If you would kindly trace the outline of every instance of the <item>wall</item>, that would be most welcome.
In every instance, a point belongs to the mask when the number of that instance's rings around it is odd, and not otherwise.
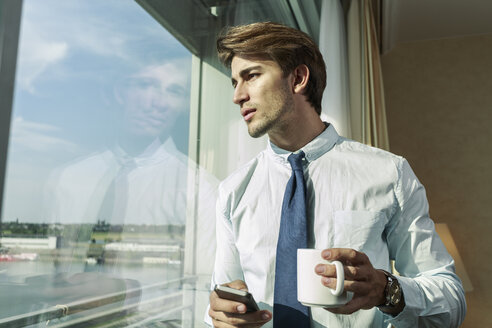
[[[390,145],[391,151],[407,158],[421,181],[426,187],[433,221],[448,224],[473,286],[473,290],[466,293],[468,310],[463,327],[492,327],[492,285],[489,280],[492,275],[492,169],[492,130],[490,126],[492,122],[492,35],[474,36],[400,44],[382,58]]]

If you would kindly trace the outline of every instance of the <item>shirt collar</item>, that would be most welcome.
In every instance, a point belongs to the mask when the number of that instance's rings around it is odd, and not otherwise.
[[[335,129],[331,124],[324,122],[326,126],[325,130],[311,141],[307,144],[297,151],[301,150],[306,154],[305,159],[308,163],[313,161],[320,157],[331,149],[336,143],[339,137],[339,136]],[[288,165],[287,157],[292,153],[279,147],[274,144],[269,140],[267,148],[267,152],[271,154],[274,158],[276,160],[282,163],[286,163]]]
[[[162,162],[169,158],[175,157],[179,153],[172,138],[170,136],[163,144],[159,138],[155,138],[153,142],[146,147],[143,152],[136,156],[132,156],[126,153],[124,149],[121,146],[117,145],[114,147],[113,152],[117,160],[120,164],[124,166],[128,166],[132,165],[138,167],[149,165]]]

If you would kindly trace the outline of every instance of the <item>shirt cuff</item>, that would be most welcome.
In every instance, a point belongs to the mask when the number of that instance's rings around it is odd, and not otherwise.
[[[208,305],[204,316],[204,321],[207,326],[211,327],[213,326],[212,319],[209,315],[208,312],[209,314],[210,305]]]
[[[416,282],[411,278],[399,276],[397,278],[400,284],[402,289],[405,302],[405,306],[403,310],[396,316],[392,316],[383,312],[386,318],[385,321],[397,327],[407,328],[413,328],[418,326],[418,316],[421,311],[423,302],[422,295],[420,292],[420,288]]]

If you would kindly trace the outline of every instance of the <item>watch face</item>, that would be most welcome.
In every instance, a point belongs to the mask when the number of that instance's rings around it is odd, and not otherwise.
[[[395,305],[399,303],[401,298],[401,289],[398,283],[395,280],[390,286],[389,292],[390,298],[390,303],[393,305]]]

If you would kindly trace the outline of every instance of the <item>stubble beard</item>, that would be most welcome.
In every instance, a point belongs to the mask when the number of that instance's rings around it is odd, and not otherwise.
[[[254,116],[252,121],[248,125],[248,132],[252,138],[256,138],[260,137],[273,130],[276,130],[283,125],[285,113],[287,113],[291,111],[293,107],[293,97],[288,91],[288,85],[285,81],[279,89],[279,93],[272,94],[271,99],[266,100],[264,107],[260,105],[253,105],[253,107],[259,109],[258,114],[262,114],[262,117],[256,117],[256,122]]]

